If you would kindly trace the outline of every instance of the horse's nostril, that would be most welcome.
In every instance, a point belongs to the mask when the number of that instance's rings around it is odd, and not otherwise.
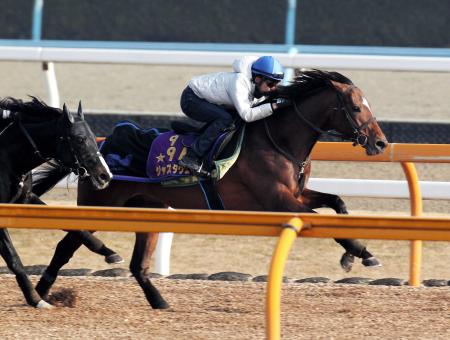
[[[100,179],[104,181],[105,181],[105,182],[110,180],[110,176],[106,173],[101,173],[100,175]]]
[[[377,148],[381,150],[385,149],[387,147],[387,143],[386,142],[382,140],[378,140],[375,144],[376,144]]]

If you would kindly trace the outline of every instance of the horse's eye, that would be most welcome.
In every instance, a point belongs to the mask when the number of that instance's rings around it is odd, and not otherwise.
[[[353,109],[354,112],[361,112],[361,110],[359,106],[354,106]]]
[[[80,144],[84,143],[85,139],[84,137],[79,136],[76,138],[76,142]]]

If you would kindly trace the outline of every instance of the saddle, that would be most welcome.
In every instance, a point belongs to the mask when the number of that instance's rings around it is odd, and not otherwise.
[[[112,133],[100,146],[100,150],[104,157],[114,176],[113,178],[119,180],[125,180],[160,183],[167,186],[189,185],[198,183],[199,178],[189,170],[178,165],[178,161],[186,154],[187,149],[206,126],[198,127],[177,121],[172,123],[173,130],[155,128],[149,129],[143,129],[133,122],[125,121],[117,124]],[[228,129],[218,137],[210,151],[205,158],[204,162],[206,170],[211,173],[211,177],[215,180],[221,179],[237,159],[242,142],[245,126],[241,120],[232,128]]]

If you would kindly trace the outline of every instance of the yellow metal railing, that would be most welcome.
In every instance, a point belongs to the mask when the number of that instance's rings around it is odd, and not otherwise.
[[[76,229],[93,229],[101,231],[158,232],[234,235],[274,236],[280,237],[271,262],[267,295],[267,339],[280,339],[280,306],[282,277],[286,260],[292,243],[298,234],[304,237],[365,238],[403,240],[421,240],[450,241],[450,219],[425,217],[360,216],[276,213],[188,210],[180,210],[124,208],[47,206],[0,204],[0,225],[7,228]]]
[[[303,224],[302,220],[298,218],[292,218],[288,223],[284,225],[271,261],[267,290],[266,307],[266,333],[268,339],[279,339],[281,332],[281,293],[282,281],[285,265],[287,261],[288,255],[292,245],[302,228]]]
[[[393,143],[389,144],[383,154],[372,156],[367,156],[361,147],[353,147],[352,143],[344,142],[318,142],[313,149],[311,156],[313,160],[334,161],[354,161],[377,162],[402,162],[425,163],[450,163],[450,145],[446,144],[419,144]]]
[[[445,217],[381,216],[324,215],[318,214],[296,213],[249,212],[194,210],[178,210],[172,211],[164,209],[59,206],[19,205],[15,204],[0,204],[0,226],[8,228],[28,228],[77,230],[81,229],[105,231],[154,232],[170,232],[192,234],[239,235],[266,236],[279,236],[283,225],[293,218],[300,218],[304,224],[300,236],[304,237],[327,238],[361,238],[372,239],[407,240],[450,241],[450,219]]]

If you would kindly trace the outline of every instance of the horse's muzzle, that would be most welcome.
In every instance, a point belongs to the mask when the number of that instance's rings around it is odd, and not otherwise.
[[[370,143],[367,143],[365,148],[366,150],[366,154],[370,156],[380,154],[384,152],[388,145],[388,143],[386,139],[377,139],[373,144],[369,142]]]
[[[113,177],[113,175],[110,170],[106,162],[103,157],[103,156],[100,155],[99,159],[99,163],[97,164],[96,168],[91,174],[90,178],[92,183],[97,190],[101,190],[106,188],[109,184]]]

